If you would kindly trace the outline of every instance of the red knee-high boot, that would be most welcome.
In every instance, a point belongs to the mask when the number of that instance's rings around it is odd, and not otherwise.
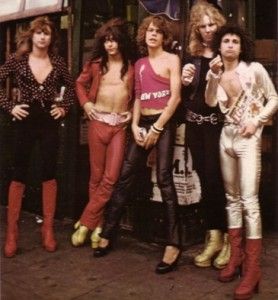
[[[229,229],[228,232],[229,240],[231,247],[231,256],[229,262],[226,267],[222,270],[221,270],[219,275],[218,280],[222,282],[229,282],[236,278],[236,276],[240,267],[241,268],[242,263],[243,259],[243,255],[242,234],[242,228],[236,228],[234,229]]]
[[[16,254],[17,246],[18,230],[18,226],[17,221],[18,223],[19,216],[21,209],[22,201],[23,193],[24,195],[25,186],[24,184],[20,182],[12,181],[9,188],[8,202],[7,223],[7,229],[5,245],[4,250],[4,255],[7,257],[12,257]]]
[[[238,287],[236,288],[234,296],[235,296],[235,299],[250,299],[254,292],[258,293],[259,287],[259,283],[261,279],[260,260],[262,245],[262,239],[246,239],[245,253],[244,264],[244,272],[243,277]]]
[[[53,227],[54,223],[54,218],[56,206],[57,188],[57,184],[56,180],[53,179],[48,181],[43,182],[42,187],[43,214],[42,237],[42,243],[45,249],[50,252],[54,252],[57,248],[57,244],[54,235]]]

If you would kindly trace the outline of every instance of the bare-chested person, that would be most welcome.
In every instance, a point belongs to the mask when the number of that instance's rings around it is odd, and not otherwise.
[[[84,244],[87,235],[90,229],[92,231],[91,240],[92,248],[98,247],[99,234],[101,231],[103,211],[106,203],[110,198],[113,187],[118,178],[123,159],[125,143],[126,133],[125,129],[126,125],[131,118],[131,113],[129,112],[132,96],[134,71],[129,58],[130,40],[129,42],[126,26],[122,20],[118,19],[112,19],[102,26],[95,34],[95,42],[92,57],[84,66],[82,71],[76,82],[77,93],[79,101],[85,112],[89,120],[88,138],[90,157],[89,201],[82,214],[80,219],[75,225],[76,230],[72,236],[72,245],[77,246]]]
[[[219,105],[221,110],[225,115],[225,120],[220,139],[220,153],[221,165],[227,201],[228,231],[231,248],[231,257],[229,263],[219,274],[219,281],[226,282],[234,280],[237,276],[239,268],[243,267],[244,272],[240,282],[235,291],[234,299],[250,299],[253,293],[258,291],[259,284],[261,279],[260,260],[262,245],[262,233],[260,207],[258,196],[261,166],[261,136],[264,124],[269,121],[278,108],[278,97],[273,84],[267,72],[260,63],[252,62],[252,44],[250,39],[242,29],[238,27],[224,26],[216,33],[213,45],[213,51],[221,54],[210,62],[210,70],[208,74],[208,83],[206,93],[206,101],[208,105],[213,106]]]
[[[161,193],[165,211],[166,221],[166,246],[163,258],[156,268],[156,272],[160,274],[172,271],[176,266],[180,251],[180,242],[177,213],[177,198],[172,175],[173,147],[176,127],[171,118],[180,100],[180,64],[179,57],[166,51],[171,43],[171,35],[167,21],[162,16],[151,16],[144,19],[138,30],[137,41],[142,58],[135,63],[135,100],[132,125],[133,138],[130,142],[119,179],[113,192],[101,235],[102,239],[99,246],[94,253],[95,258],[106,255],[111,245],[111,239],[120,220],[123,209],[136,180],[138,170],[142,164],[146,164],[148,155],[155,146],[157,153],[157,180]]]

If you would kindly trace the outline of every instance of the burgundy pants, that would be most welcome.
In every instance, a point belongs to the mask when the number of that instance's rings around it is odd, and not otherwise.
[[[109,200],[112,193],[113,186],[117,181],[122,163],[124,154],[126,131],[122,126],[112,126],[96,120],[92,120],[89,124],[88,137],[89,144],[90,166],[89,197],[89,201],[82,214],[80,221],[81,223],[93,231],[97,225],[102,225],[102,218],[105,205],[108,200]]]

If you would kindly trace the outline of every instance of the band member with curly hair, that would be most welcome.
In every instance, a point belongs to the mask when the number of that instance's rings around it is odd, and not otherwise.
[[[18,38],[18,48],[16,53],[11,55],[0,68],[0,83],[4,83],[7,77],[11,77],[16,79],[18,87],[18,96],[16,101],[9,101],[3,88],[0,89],[0,107],[12,115],[14,120],[15,134],[14,169],[8,195],[8,225],[4,253],[6,257],[12,257],[16,254],[18,234],[18,222],[27,177],[28,165],[32,149],[38,140],[42,159],[42,193],[43,211],[42,244],[47,251],[52,252],[56,250],[57,245],[53,230],[53,224],[56,205],[57,185],[55,177],[56,173],[57,153],[59,142],[59,119],[64,117],[75,100],[74,84],[63,59],[55,54],[56,31],[54,23],[46,17],[39,17],[32,21],[28,30],[21,32]]]
[[[135,181],[138,170],[142,164],[146,164],[147,158],[152,149],[156,147],[157,155],[157,181],[161,192],[167,223],[167,243],[162,261],[156,266],[156,272],[160,274],[169,272],[175,268],[181,251],[179,247],[180,243],[179,229],[177,213],[177,197],[172,175],[173,147],[175,136],[176,125],[171,119],[180,100],[180,62],[178,56],[167,51],[171,44],[171,36],[168,23],[163,16],[149,16],[143,20],[138,30],[137,41],[140,51],[143,57],[138,60],[135,65],[135,102],[133,112],[132,128],[133,138],[129,145],[127,155],[124,161],[119,180],[114,190],[101,235],[102,239],[94,254],[97,258],[106,255],[110,249],[112,236],[119,223],[123,209]]]
[[[127,27],[123,20],[115,18],[109,21],[97,30],[92,51],[92,56],[90,60],[86,62],[80,75],[76,81],[76,89],[80,104],[83,108],[89,120],[88,138],[90,162],[89,201],[84,210],[79,220],[75,225],[76,230],[72,236],[72,244],[75,246],[83,245],[90,229],[92,231],[91,238],[92,248],[97,248],[101,230],[103,213],[105,205],[110,198],[113,187],[118,178],[123,159],[126,135],[126,126],[131,118],[130,108],[132,103],[134,72],[131,62],[131,48],[132,44],[129,38]]]
[[[225,20],[222,14],[213,5],[206,2],[199,2],[193,6],[190,14],[189,29],[189,42],[188,51],[190,55],[187,59],[182,71],[183,95],[183,104],[185,109],[186,119],[186,144],[189,148],[193,159],[193,166],[199,176],[201,185],[201,213],[207,231],[204,250],[194,258],[194,264],[199,267],[209,267],[213,264],[214,267],[221,269],[228,263],[230,255],[230,249],[226,232],[225,200],[225,196],[219,158],[219,140],[221,131],[223,124],[221,113],[218,107],[209,107],[205,102],[206,75],[209,69],[209,63],[213,58],[213,52],[211,47],[211,43],[215,32],[225,24]]]
[[[252,62],[252,41],[241,28],[228,26],[222,28],[216,35],[213,44],[213,51],[220,54],[210,62],[210,70],[208,74],[208,83],[206,93],[206,102],[213,107],[220,104],[221,111],[225,114],[225,120],[220,139],[220,153],[221,165],[227,201],[228,230],[231,247],[231,258],[227,266],[220,272],[219,279],[222,282],[232,281],[237,276],[237,269],[243,265],[243,275],[239,284],[235,291],[235,299],[251,299],[253,292],[258,292],[259,283],[261,279],[260,260],[262,244],[262,233],[260,208],[258,194],[261,170],[261,136],[264,124],[269,121],[278,108],[278,97],[273,84],[267,72],[260,63]]]

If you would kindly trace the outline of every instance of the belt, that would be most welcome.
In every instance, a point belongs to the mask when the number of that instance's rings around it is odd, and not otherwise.
[[[189,110],[187,110],[186,115],[186,121],[196,123],[199,125],[203,124],[205,122],[212,123],[210,124],[216,125],[221,122],[223,121],[223,119],[222,115],[215,113],[209,114],[211,115],[204,116],[200,114],[197,114]]]
[[[96,120],[103,122],[112,126],[116,126],[126,123],[130,120],[131,116],[132,115],[128,112],[120,113],[111,112],[111,113],[106,112],[102,112],[98,111],[95,109],[93,109],[93,118]]]

